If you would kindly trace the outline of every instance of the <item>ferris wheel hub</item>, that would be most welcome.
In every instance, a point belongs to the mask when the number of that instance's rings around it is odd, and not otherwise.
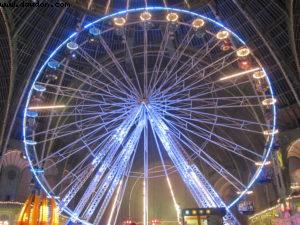
[[[149,101],[148,102],[148,98],[140,98],[139,101],[140,104],[147,105]]]

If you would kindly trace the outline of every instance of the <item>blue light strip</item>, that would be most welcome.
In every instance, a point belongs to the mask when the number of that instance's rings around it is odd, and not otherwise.
[[[103,176],[108,167],[110,166],[113,159],[117,153],[121,145],[124,141],[126,136],[138,117],[140,116],[141,111],[141,107],[137,107],[131,112],[123,122],[116,130],[115,134],[111,136],[111,140],[96,157],[92,163],[95,169],[101,162],[101,166],[98,169],[94,177],[85,191],[82,197],[77,205],[75,209],[75,214],[79,216],[82,210],[83,210],[91,195],[89,194],[95,192],[99,182]],[[105,155],[107,157],[104,159]]]
[[[151,109],[147,108],[152,122],[151,125],[159,138],[172,161],[184,182],[189,189],[197,203],[199,207],[225,207],[227,210],[227,216],[223,219],[228,224],[239,224],[238,220],[234,216],[226,206],[222,200],[209,183],[203,175],[198,169],[195,165],[190,165],[185,158],[182,153],[180,149],[183,149],[177,141],[172,137],[170,132],[166,132],[167,125],[162,121],[161,116]]]
[[[121,164],[123,172],[122,177],[123,175],[122,181],[126,179],[124,186],[125,184],[126,186],[129,176],[134,160],[135,155],[137,150],[138,142],[141,136],[141,131],[138,131],[135,135],[134,133],[133,141],[133,145],[129,146],[130,148],[131,149],[127,149],[128,159],[126,157],[122,160],[126,159],[128,161],[122,164]],[[101,220],[109,204],[113,194],[115,191],[117,186],[113,187],[110,187],[110,188],[104,200],[101,204],[101,206],[94,221],[94,224],[100,224],[100,220]],[[143,128],[139,126],[144,126],[146,123],[146,121],[140,121],[140,125],[138,125],[138,129]],[[129,160],[131,156],[131,160],[129,162]],[[128,176],[125,179],[124,176]],[[120,167],[120,164],[117,166]],[[139,135],[139,137],[136,136]],[[115,197],[118,198],[118,196]],[[111,224],[106,224],[109,225]]]
[[[136,146],[141,136],[141,134],[145,125],[145,120],[140,118],[138,125],[132,133],[129,139],[126,143],[124,147],[112,166],[108,172],[101,186],[97,191],[95,195],[83,214],[83,219],[90,219],[104,195],[107,194],[111,197],[117,186],[123,173],[124,173]]]

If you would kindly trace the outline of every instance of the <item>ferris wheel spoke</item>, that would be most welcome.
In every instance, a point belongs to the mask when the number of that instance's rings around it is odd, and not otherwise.
[[[190,150],[195,154],[204,162],[214,170],[220,175],[226,179],[230,184],[238,190],[244,190],[246,186],[237,178],[219,163],[215,160],[207,153],[202,149],[193,141],[188,137],[172,125],[170,126],[178,132],[178,133],[173,133],[173,130],[169,131],[179,140],[176,143],[182,151],[186,152],[185,151],[183,146],[181,146],[180,142],[186,146]],[[179,133],[179,137],[178,136]]]
[[[75,130],[61,131],[59,132],[55,131],[55,134],[54,132],[51,138],[48,138],[41,141],[37,141],[37,144],[39,144],[55,140],[56,139],[62,139],[60,138],[64,137],[80,133],[84,131],[91,131],[89,132],[97,131],[106,127],[110,122],[105,122],[107,123],[98,124],[90,125],[85,127],[80,130]]]
[[[83,82],[80,84],[83,85],[85,84],[94,88],[101,93],[102,92],[107,93],[105,94],[110,94],[108,90],[107,91],[107,87],[111,87],[111,88],[117,90],[115,87],[112,87],[109,84],[105,83],[100,80],[97,79],[91,76],[97,74],[94,72],[93,71],[92,75],[86,73],[72,67],[67,64],[62,63],[63,66],[66,67],[66,71],[64,73],[69,76],[69,77],[74,78],[79,82]],[[61,72],[63,72],[60,68],[56,69]],[[100,72],[98,71],[97,71],[98,73]]]
[[[172,77],[176,77],[176,78],[172,86],[176,85],[180,82],[187,80],[186,77],[190,78],[192,77],[188,75],[190,71],[194,69],[201,62],[208,56],[211,51],[219,45],[219,42],[214,43],[214,38],[212,38],[202,47],[190,58],[181,66],[173,73],[168,76],[168,78],[163,81],[156,89],[155,93],[159,93],[163,94],[172,89],[169,85],[165,88],[163,89],[171,80]],[[203,67],[203,65],[199,71],[196,72],[204,71]],[[217,61],[216,61],[210,64],[212,64],[218,62],[218,59]],[[185,67],[187,69],[183,71],[182,71]],[[211,47],[210,44],[214,44]]]
[[[162,84],[158,90],[160,94],[165,94],[169,91],[176,86],[184,83],[191,79],[195,79],[195,81],[188,85],[184,87],[182,91],[180,92],[179,90],[178,94],[179,94],[183,91],[185,91],[194,87],[203,81],[203,80],[208,78],[237,61],[238,59],[236,58],[229,60],[232,55],[235,52],[230,52],[218,59],[210,63],[209,65],[201,67],[201,69],[191,74],[188,73],[193,69],[195,65],[190,65],[189,69],[180,75],[181,76],[177,79],[175,81],[172,85],[168,85],[168,87],[163,90],[160,89],[163,87]],[[196,63],[196,66],[199,62],[199,59]],[[216,48],[217,44],[213,46]]]
[[[58,158],[61,160],[60,162],[70,157],[80,151],[81,151],[85,150],[86,146],[87,145],[81,145],[78,147],[75,146],[79,145],[83,140],[83,138],[79,138],[81,139],[77,139],[66,146],[57,150],[57,151],[51,154],[46,156],[41,160],[40,159],[39,163],[42,164],[48,160]],[[111,131],[89,140],[89,143],[90,145],[96,143],[96,142],[100,142],[96,147],[95,149],[98,151],[98,149],[108,141],[109,135],[110,135],[114,132],[112,131]],[[53,166],[53,164],[50,165]],[[50,168],[45,168],[48,169]]]
[[[113,190],[109,192],[108,193],[103,201],[94,221],[95,224],[99,224],[103,216],[106,209],[107,209],[111,199],[114,192],[116,192],[116,197],[111,209],[110,216],[108,223],[108,225],[112,224],[110,222],[111,220],[116,207],[121,208],[120,207],[122,198],[124,197],[125,192],[125,188],[126,188],[130,173],[131,170],[133,165],[134,160],[137,150],[137,144],[132,155],[131,159],[127,165],[124,173],[120,179],[117,190],[115,191]],[[118,205],[117,200],[119,197],[119,203]],[[123,184],[123,188],[122,186]]]
[[[125,38],[125,44],[126,48],[129,58],[131,65],[132,70],[133,70],[137,85],[138,85],[138,87],[140,95],[142,95],[142,89],[139,78],[137,73],[135,64],[133,58],[132,52],[129,46],[128,42],[128,38],[126,36]],[[133,43],[131,43],[130,46],[133,46]],[[131,36],[130,41],[132,38]]]
[[[192,117],[192,116],[191,112],[184,112],[184,110],[181,111],[181,113],[185,114],[185,116],[179,115],[175,115],[174,113],[164,112],[165,114],[176,118],[180,118],[189,122],[194,123],[196,122],[200,124],[206,124],[234,129],[240,130],[246,132],[250,132],[259,134],[263,134],[261,130],[251,129],[252,126],[253,128],[253,124],[247,124],[246,121],[238,121],[241,123],[237,123],[237,121],[236,121],[233,123],[227,123],[218,121],[220,117],[221,118],[223,119],[223,117],[219,116],[218,115],[213,118],[209,117],[209,118],[201,118]],[[181,110],[182,109],[178,108],[179,109]],[[200,115],[202,114],[200,113],[199,113]],[[249,126],[249,128],[246,127]]]
[[[96,89],[97,90],[102,94],[104,93],[109,96],[116,96],[117,99],[127,99],[124,97],[132,97],[132,95],[129,90],[122,88],[122,86],[116,86],[118,82],[115,80],[107,79],[111,82],[105,82],[100,79],[95,78],[71,67],[67,67],[67,69],[66,74],[71,77],[74,78],[80,82],[82,82],[82,85],[85,84]],[[103,72],[101,73],[101,70],[96,72],[99,72],[97,73],[103,74]]]
[[[82,125],[87,124],[93,122],[93,125],[96,119],[100,119],[102,123],[106,125],[112,122],[114,123],[119,121],[122,120],[127,117],[130,111],[123,108],[117,109],[103,108],[99,107],[98,111],[101,111],[97,114],[96,112],[95,116],[87,117],[88,118],[76,119],[75,121],[71,122],[65,121],[60,125],[56,124],[56,128],[49,130],[47,130],[56,134],[57,130],[63,130],[71,126],[82,124]],[[81,109],[84,106],[85,110],[89,110],[89,108],[91,105],[81,105]],[[35,134],[37,135],[42,134],[46,132],[48,131],[43,131],[42,131]],[[94,107],[91,112],[95,112],[95,111]],[[76,117],[79,114],[74,113]],[[80,112],[80,110],[77,111]]]
[[[228,124],[239,127],[256,126],[269,127],[269,124],[267,124],[260,122],[237,118],[230,116],[226,115],[222,115],[214,113],[210,113],[202,111],[191,109],[185,109],[184,107],[172,106],[168,106],[164,108],[167,109],[175,113],[179,112],[184,114],[188,116],[188,118],[192,118],[193,116],[191,115],[199,115],[204,117],[203,121],[204,120],[209,121],[214,121],[217,119],[230,122]],[[164,111],[159,107],[155,108],[163,113],[167,113]]]
[[[157,135],[161,141],[161,142],[168,154],[184,182],[190,191],[193,197],[197,203],[199,207],[216,207],[222,204],[222,202],[219,196],[213,196],[210,191],[211,187],[208,182],[203,176],[199,177],[201,173],[195,166],[190,164],[186,159],[174,141],[166,131],[167,126],[157,114],[151,110],[149,110],[151,116],[152,124]]]
[[[257,162],[253,159],[249,157],[244,154],[238,149],[231,146],[226,146],[224,143],[213,140],[204,136],[197,132],[197,133],[189,129],[188,129],[179,123],[174,122],[170,122],[172,127],[173,127],[177,128],[175,130],[181,134],[184,132],[186,132],[204,140],[205,140],[214,145],[218,148],[216,149],[220,148],[221,150],[225,150],[236,155],[237,156],[243,158],[243,159],[252,163],[253,163]]]
[[[110,85],[102,82],[101,80],[93,78],[86,74],[80,71],[74,69],[70,67],[67,67],[67,69],[65,72],[65,74],[73,78],[74,78],[80,82],[94,88],[104,95],[104,94],[107,96],[112,96],[118,99],[122,100],[127,99],[123,96],[131,97],[133,96],[127,92],[129,91],[122,90],[122,88],[113,87]]]
[[[64,102],[64,99],[72,100],[73,99],[78,100],[82,100],[87,102],[94,103],[94,105],[98,104],[99,105],[107,105],[109,104],[109,100],[112,99],[110,96],[106,98],[103,100],[99,100],[88,98],[88,96],[79,95],[71,94],[62,90],[57,91],[59,92],[48,90],[47,90],[44,92],[50,95],[54,95],[61,98],[60,100]],[[118,100],[120,102],[116,102],[114,103],[119,104],[121,103],[126,104],[133,103],[133,101],[130,102],[130,100],[125,101],[121,100],[122,101]],[[67,105],[67,106],[64,107],[72,107]],[[104,97],[106,96],[102,96],[102,98]],[[62,98],[63,100],[61,100]]]
[[[254,156],[260,160],[264,157],[254,151],[240,145],[218,135],[202,127],[197,126],[194,124],[190,122],[186,121],[182,119],[178,119],[181,121],[189,125],[197,130],[199,130],[207,134],[204,137],[204,135],[187,128],[186,125],[181,124],[183,123],[168,120],[167,122],[172,124],[180,129],[184,130],[184,131],[196,136],[197,136],[221,148],[222,149],[226,150],[240,156],[252,162],[255,162],[255,160],[245,155],[245,153],[250,154],[251,154],[253,158]],[[214,141],[211,137],[212,137],[216,138],[215,139]]]
[[[65,129],[69,128],[69,127],[74,125],[80,122],[84,122],[90,120],[92,120],[98,117],[98,115],[95,116],[86,118],[79,121],[76,121],[65,124],[63,124],[54,128],[47,130],[36,132],[35,131],[34,135],[29,135],[26,137],[32,137],[48,133],[53,133],[57,130],[61,130],[63,131]]]
[[[144,26],[143,33],[144,50],[143,59],[143,76],[144,86],[143,91],[144,89],[143,96],[144,97],[148,96],[148,64],[148,32],[146,26]]]
[[[203,84],[199,84],[197,87],[197,91],[201,93],[207,93],[208,90],[213,90],[217,81],[210,81],[212,82],[207,82]],[[174,93],[169,93],[171,94],[164,95],[160,94],[160,95],[151,96],[151,100],[153,100],[153,102],[162,102],[166,103],[170,101],[175,101],[171,98],[175,96],[176,95],[171,95]],[[179,101],[182,99],[191,98],[197,96],[198,93],[192,94],[193,93],[189,90],[187,90],[177,97],[175,98]],[[184,87],[183,82],[180,87],[178,84],[176,87],[175,85],[173,90],[175,90],[175,88],[182,90]],[[168,101],[166,100],[167,98],[168,100]]]
[[[42,168],[46,171],[49,170],[55,166],[59,165],[60,163],[64,162],[72,156],[79,153],[80,152],[86,152],[86,145],[81,145],[83,146],[73,149],[72,149],[68,152],[63,153],[65,154],[59,154],[60,157],[59,158],[56,162],[47,167]],[[97,150],[98,149],[94,149],[94,152],[91,152],[87,154],[88,156],[88,158],[90,158],[94,155]],[[100,139],[99,137],[98,141]],[[67,153],[69,154],[66,154]]]
[[[221,109],[224,108],[240,108],[261,107],[261,103],[257,102],[256,103],[257,97],[250,98],[252,97],[248,96],[241,96],[240,98],[236,97],[237,98],[227,98],[223,97],[217,98],[210,98],[210,100],[202,98],[199,98],[198,101],[193,100],[193,102],[197,102],[199,105],[201,102],[201,105],[188,108],[188,109],[193,110],[216,109],[215,108]],[[255,102],[249,102],[252,98]],[[186,106],[189,103],[185,103]],[[174,103],[170,103],[173,104],[174,106]]]
[[[87,174],[84,174],[83,179],[78,179],[78,181],[75,188],[72,187],[65,196],[64,199],[63,203],[63,207],[66,207],[69,203],[73,197],[75,197],[77,193],[86,182],[90,176],[94,171],[101,161],[101,165],[97,173],[98,174],[97,179],[98,181],[102,177],[105,171],[108,167],[113,159],[113,158],[117,152],[118,148],[119,147],[121,142],[116,142],[116,140],[113,140],[112,137],[114,135],[110,135],[109,139],[111,140],[107,142],[106,142],[102,149],[104,150],[102,151],[98,151],[97,155],[93,161],[90,165],[92,167],[88,170]],[[86,203],[88,203],[84,200],[88,200],[89,196],[90,193],[85,192],[85,198],[82,198],[76,208],[79,211],[81,211]],[[96,180],[92,180],[93,184],[91,182],[89,185],[89,190],[97,186],[97,182],[94,181]],[[94,149],[98,149],[102,143],[101,143]]]
[[[76,95],[61,89],[56,92],[57,91],[45,90],[44,92],[50,95],[54,95],[63,99],[65,98],[68,99],[74,99],[83,100],[89,102],[93,102],[95,105],[96,103],[100,105],[101,103],[104,104],[103,101],[90,98],[87,97],[89,96],[78,94],[80,95]],[[106,96],[101,96],[104,97]],[[68,107],[67,105],[66,107]]]
[[[162,38],[162,40],[160,44],[159,50],[157,54],[156,60],[154,64],[150,80],[149,85],[150,89],[148,93],[151,95],[153,91],[153,88],[150,87],[155,87],[155,86],[159,77],[160,70],[166,51],[167,45],[169,41],[169,30],[168,32],[169,23],[168,23],[165,28],[164,34]],[[154,84],[152,86],[152,80]]]
[[[183,139],[178,139],[179,141],[177,142],[181,142],[185,145],[204,162],[221,176],[225,178],[233,187],[239,191],[245,189],[246,187],[240,180],[231,173],[228,170],[215,160],[207,153],[202,149],[198,147],[199,146],[195,143],[189,138],[181,132],[179,131],[182,138]]]
[[[45,172],[46,171],[62,162],[81,151],[85,151],[88,145],[84,144],[77,148],[72,148],[67,151],[63,153],[59,153],[59,159],[54,163],[47,167],[44,167]],[[100,141],[104,137],[109,135],[111,133],[107,133],[107,134],[100,136],[93,140],[90,144],[97,142],[100,142],[88,155],[89,158],[93,157],[99,149],[99,147],[106,143],[107,142],[107,138],[106,137],[103,141]],[[84,143],[85,142],[81,139],[80,141]],[[48,157],[47,157],[48,159],[50,158]]]
[[[176,124],[172,123],[168,123],[171,129],[169,131],[172,135],[172,136],[176,137],[178,143],[181,142],[191,150],[205,162],[209,165],[221,175],[226,175],[226,174],[230,177],[232,177],[235,182],[234,183],[229,179],[228,181],[231,183],[238,189],[245,187],[243,183],[242,183],[222,166],[207,153],[197,144],[189,137],[177,128]],[[179,148],[182,149],[184,148]],[[240,185],[235,185],[238,184]]]
[[[101,123],[102,124],[94,124],[86,127],[81,130],[75,130],[65,131],[63,130],[70,127],[70,124],[73,125],[79,122],[80,121],[76,121],[72,123],[62,125],[60,128],[62,130],[58,131],[57,132],[57,128],[51,129],[51,132],[48,131],[50,130],[44,131],[42,132],[45,133],[49,133],[55,135],[55,136],[45,140],[39,141],[38,140],[37,144],[47,142],[54,139],[59,139],[59,138],[67,136],[71,134],[75,134],[83,131],[92,129],[91,133],[88,133],[88,135],[85,134],[84,137],[85,137],[102,129],[106,127],[107,125],[115,123],[117,121],[123,120],[123,119],[126,115],[127,114],[123,114],[109,121]],[[81,120],[82,121],[80,122],[85,121],[85,122],[92,119],[94,118],[89,118]],[[41,134],[41,132],[38,133]]]
[[[58,85],[48,83],[38,82],[36,84],[41,85],[47,88],[48,87],[54,89],[50,91],[51,90],[46,89],[45,92],[51,94],[55,94],[72,98],[76,98],[94,102],[102,102],[109,98],[117,100],[116,99],[111,93],[109,95],[104,93],[100,93],[93,91],[81,90],[83,89],[78,88],[74,88]],[[118,97],[117,99],[124,102],[128,102],[128,98]]]
[[[121,206],[122,202],[124,198],[127,185],[130,175],[130,173],[135,156],[133,156],[132,161],[132,163],[125,176],[126,178],[124,183],[123,180],[121,180],[119,185],[120,185],[119,191],[117,191],[115,200],[114,201],[112,209],[111,209],[109,218],[107,224],[110,225],[115,225],[117,222],[117,220]],[[114,221],[112,222],[113,219]],[[113,218],[114,215],[114,219]]]
[[[203,103],[211,101],[220,101],[224,102],[228,104],[240,102],[245,102],[245,100],[249,100],[256,101],[262,100],[261,101],[266,98],[271,97],[271,95],[258,96],[256,95],[244,95],[242,96],[227,96],[207,97],[200,97],[202,98],[194,97],[195,96],[181,98],[175,99],[168,99],[167,101],[163,101],[165,102],[167,106],[176,104],[184,102],[186,102],[191,105],[193,105],[196,103]]]
[[[179,205],[176,200],[172,185],[170,181],[169,176],[164,159],[163,158],[162,151],[158,142],[157,134],[155,132],[153,128],[153,126],[151,126],[151,128],[154,138],[156,145],[160,158],[161,162],[163,166],[164,173],[166,177],[168,185],[174,206],[174,208],[176,211],[177,219],[179,223],[180,221],[180,210]]]
[[[54,186],[53,185],[52,190],[55,194],[56,189],[58,188],[65,182],[69,179],[72,178],[76,178],[73,181],[77,179],[80,177],[80,174],[90,167],[90,164],[87,164],[87,160],[90,159],[90,155],[86,155],[81,162],[76,165],[70,172],[69,170],[67,175],[63,175],[59,182]],[[76,174],[80,173],[79,174],[79,175]],[[86,164],[85,166],[83,165]],[[71,182],[73,183],[75,182]]]
[[[238,82],[238,80],[236,80],[230,83],[227,83],[230,85],[223,85],[219,87],[215,84],[217,84],[220,82],[218,80],[202,84],[198,84],[198,85],[191,88],[184,88],[184,86],[180,89],[180,93],[179,96],[181,95],[185,98],[193,98],[191,99],[197,98],[211,94],[216,94],[220,91],[224,91],[240,86],[245,85],[250,83],[250,79],[246,79],[248,80]],[[154,97],[152,98],[156,101],[164,101],[171,100],[175,97],[174,93],[169,93],[171,94],[167,94]],[[197,89],[197,93],[193,93],[193,91],[196,91]],[[179,100],[183,98],[183,97],[179,97],[179,99]]]
[[[186,127],[187,123],[190,126],[195,128],[195,129],[203,132],[206,133],[209,138],[208,138],[204,136],[201,137],[205,139],[208,141],[212,141],[211,138],[211,137],[215,137],[219,142],[215,141],[215,144],[219,144],[217,143],[224,144],[222,145],[231,149],[231,151],[232,151],[241,153],[242,151],[246,153],[246,152],[251,154],[261,159],[264,157],[254,151],[240,145],[217,134],[210,131],[203,127],[197,126],[195,124],[185,120],[181,118],[175,118],[178,120],[185,123],[185,126],[181,125],[179,125],[187,131],[189,130]],[[191,132],[196,135],[199,134],[191,130],[190,132]],[[170,122],[173,122],[169,120],[167,120]]]
[[[124,140],[127,134],[133,125],[137,117],[139,117],[140,112],[140,108],[136,108],[136,110],[132,110],[131,114],[128,116],[127,120],[124,120],[122,124],[115,130],[116,134],[110,135],[110,141],[103,147],[103,151],[98,154],[93,161],[93,170],[89,173],[91,174],[101,161],[101,165],[98,169],[96,174],[99,174],[96,176],[94,176],[87,188],[76,208],[77,211],[80,212],[82,211],[87,202],[90,197],[91,190],[95,190],[96,186],[97,186],[100,179],[103,175],[106,169],[110,166],[114,156],[117,152]],[[80,181],[76,188],[72,188],[64,198],[63,207],[65,207],[77,193],[87,180],[87,178]],[[118,138],[114,137],[118,134]],[[105,160],[102,162],[103,158]]]
[[[111,110],[115,110],[116,107],[119,107],[120,109],[129,107],[133,105],[133,104],[124,102],[126,103],[120,102],[121,103],[116,102],[112,102],[106,101],[107,102],[102,102],[87,104],[69,105],[63,106],[66,108],[73,108],[77,109],[78,108],[82,108],[86,107],[90,109],[96,107],[100,107],[98,108],[104,111],[104,109]]]
[[[191,62],[192,66],[196,66],[197,64],[198,63],[194,64],[194,61],[197,55],[197,58],[200,57],[199,62],[213,49],[218,45],[216,44],[215,44],[211,47],[209,47],[210,44],[214,42],[214,38],[211,38],[206,44],[194,53],[191,58],[190,58],[177,69],[178,70],[173,73],[173,76],[177,76],[179,72],[180,71]],[[156,88],[157,83],[158,85],[158,80],[155,82],[152,89],[153,95],[155,95],[160,92],[164,84],[168,82],[166,81],[169,81],[170,77],[168,79],[164,79],[166,80],[160,86]],[[204,55],[203,53],[204,51]],[[199,54],[200,52],[200,56]]]
[[[114,54],[110,48],[107,44],[103,37],[100,34],[100,42],[112,60],[115,64],[117,68],[130,87],[131,87],[134,94],[134,96],[138,96],[138,91],[132,82],[128,75],[124,70],[124,69]]]
[[[180,43],[179,46],[176,47],[176,49],[172,55],[171,59],[169,60],[167,64],[164,68],[162,72],[160,72],[160,76],[157,80],[158,83],[161,79],[165,79],[161,82],[164,83],[164,80],[169,80],[171,73],[172,75],[175,73],[172,73],[176,66],[178,66],[178,63],[181,58],[183,55],[186,49],[187,48],[194,37],[194,32],[191,33],[192,29],[193,28],[189,28],[189,29],[186,33],[183,39]]]
[[[114,141],[109,141],[111,142],[107,142],[103,148],[103,151],[100,151],[94,161],[90,164],[91,168],[89,169],[87,173],[83,173],[82,179],[78,179],[77,181],[76,188],[71,188],[65,196],[64,199],[63,203],[63,207],[66,207],[69,203],[73,197],[75,197],[77,193],[86,182],[90,176],[94,171],[101,161],[101,167],[99,168],[97,173],[98,175],[97,179],[100,180],[108,166],[109,166],[113,156],[117,153],[116,151],[120,145]],[[83,210],[84,205],[88,202],[85,201],[88,200],[89,196],[90,193],[84,192],[86,193],[80,201],[76,209],[79,211]],[[97,186],[98,186],[97,182],[94,181],[96,180],[92,180],[93,184],[94,185],[89,184],[89,190],[93,190],[91,189]],[[112,148],[113,152],[109,150],[111,150]]]
[[[112,83],[115,87],[111,87],[116,91],[122,90],[122,92],[127,93],[128,93],[129,96],[136,96],[136,94],[134,91],[135,89],[132,90],[127,87],[123,82],[122,80],[121,80],[106,68],[103,66],[101,64],[82,48],[79,48],[79,54],[90,64],[102,75],[107,79],[110,81],[110,88]],[[127,74],[122,73],[123,77],[129,86],[130,86],[131,82]],[[114,57],[115,60],[113,61],[115,64],[117,59]],[[110,55],[109,55],[110,57],[112,56]],[[117,85],[118,83],[118,87]]]
[[[193,110],[199,109],[203,109],[215,107],[215,108],[238,107],[250,107],[260,105],[260,102],[256,102],[261,98],[264,99],[269,96],[249,96],[245,95],[243,96],[226,96],[203,98],[205,97],[199,98],[188,98],[182,99],[184,98],[173,100],[167,100],[165,105],[166,107],[175,105],[179,105],[179,108],[181,103],[183,107],[189,105],[191,106],[187,109],[195,109]],[[201,105],[199,106],[194,106],[193,108],[193,105]]]
[[[216,85],[211,86],[210,90],[209,90],[205,92],[198,93],[197,95],[194,95],[194,97],[200,97],[204,96],[208,94],[216,94],[220,91],[225,91],[234,88],[244,85],[249,84],[251,80],[249,79],[247,79],[247,80],[239,82],[238,81],[238,80],[231,82],[228,86],[226,85],[220,85],[220,87]],[[217,81],[216,81],[216,84],[219,82]]]
[[[103,188],[98,189],[87,206],[83,214],[82,218],[88,219],[92,216],[96,208],[97,207],[106,191],[113,192],[115,189],[117,184],[120,180],[120,178],[124,172],[130,158],[134,152],[136,148],[146,121],[141,120],[131,135],[129,141],[125,145],[119,155],[115,160],[115,161],[103,180],[102,179]],[[100,174],[103,174],[99,169],[98,175],[93,178],[82,199],[80,203],[76,207],[75,211],[79,216],[90,197],[90,191],[95,189],[100,180]],[[113,186],[108,189],[110,183]]]
[[[64,117],[81,116],[97,116],[95,115],[102,116],[106,116],[112,114],[112,115],[121,114],[127,112],[125,109],[121,108],[112,112],[113,111],[108,111],[102,112],[104,111],[100,112],[95,110],[91,110],[89,113],[85,108],[85,112],[79,112],[81,111],[75,112],[74,110],[71,112],[66,112],[60,113],[54,112],[53,115],[48,115],[42,114],[44,115],[39,115],[36,117],[42,118],[46,118],[51,116],[52,117]]]

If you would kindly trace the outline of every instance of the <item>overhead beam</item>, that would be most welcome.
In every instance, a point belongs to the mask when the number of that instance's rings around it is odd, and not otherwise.
[[[13,62],[13,50],[12,40],[10,34],[11,34],[9,24],[4,11],[4,8],[0,7],[0,11],[4,21],[7,33],[7,38],[9,49],[10,62],[9,69],[9,92],[7,98],[7,103],[0,107],[3,107],[3,113],[1,116],[3,123],[1,124],[0,133],[0,157],[3,153],[4,155],[4,148],[1,148],[5,132],[6,122],[8,115],[9,111],[9,107],[12,96],[12,92],[14,81],[13,83],[14,78]]]
[[[278,66],[284,77],[287,83],[293,94],[298,105],[300,106],[300,101],[299,96],[296,90],[295,89],[294,85],[296,86],[299,85],[299,81],[295,79],[291,79],[291,78],[288,74],[288,73],[283,66],[281,61],[274,51],[270,44],[271,42],[263,33],[249,13],[246,10],[245,11],[237,0],[232,0],[232,1],[241,12],[244,16],[249,22],[255,30],[267,48]]]
[[[52,36],[53,33],[60,22],[67,8],[64,7],[61,11],[59,15],[56,19],[54,24],[47,35],[44,42],[41,47],[35,58],[35,59],[29,72],[28,73],[28,77],[24,86],[19,89],[23,92],[18,97],[16,105],[11,104],[10,107],[9,106],[7,110],[12,116],[11,118],[5,118],[4,124],[6,124],[6,125],[3,130],[3,134],[2,141],[0,144],[3,152],[7,148],[8,144],[16,118],[22,102],[25,96],[27,90],[31,81],[36,67],[49,41]],[[17,93],[16,95],[13,96],[17,96]],[[7,120],[10,119],[10,121]]]
[[[297,74],[299,81],[300,79],[300,70],[299,53],[297,50],[295,36],[295,32],[296,28],[294,22],[294,3],[297,4],[293,1],[295,0],[286,0],[287,7],[288,11],[287,26],[289,37],[290,39],[291,49],[293,53],[296,66],[297,70]]]

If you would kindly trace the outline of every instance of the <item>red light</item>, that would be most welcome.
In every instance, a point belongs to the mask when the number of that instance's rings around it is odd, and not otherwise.
[[[155,225],[160,224],[160,221],[158,219],[154,219],[152,220],[151,221],[151,225]]]
[[[250,69],[252,65],[251,61],[247,58],[242,58],[244,59],[239,60],[238,64],[240,69],[247,70],[249,70]]]
[[[232,45],[230,41],[228,40],[224,40],[221,44],[221,50],[223,51],[227,51],[231,49],[232,47]]]
[[[125,225],[135,225],[134,221],[133,221],[129,219],[125,221],[122,223]]]

